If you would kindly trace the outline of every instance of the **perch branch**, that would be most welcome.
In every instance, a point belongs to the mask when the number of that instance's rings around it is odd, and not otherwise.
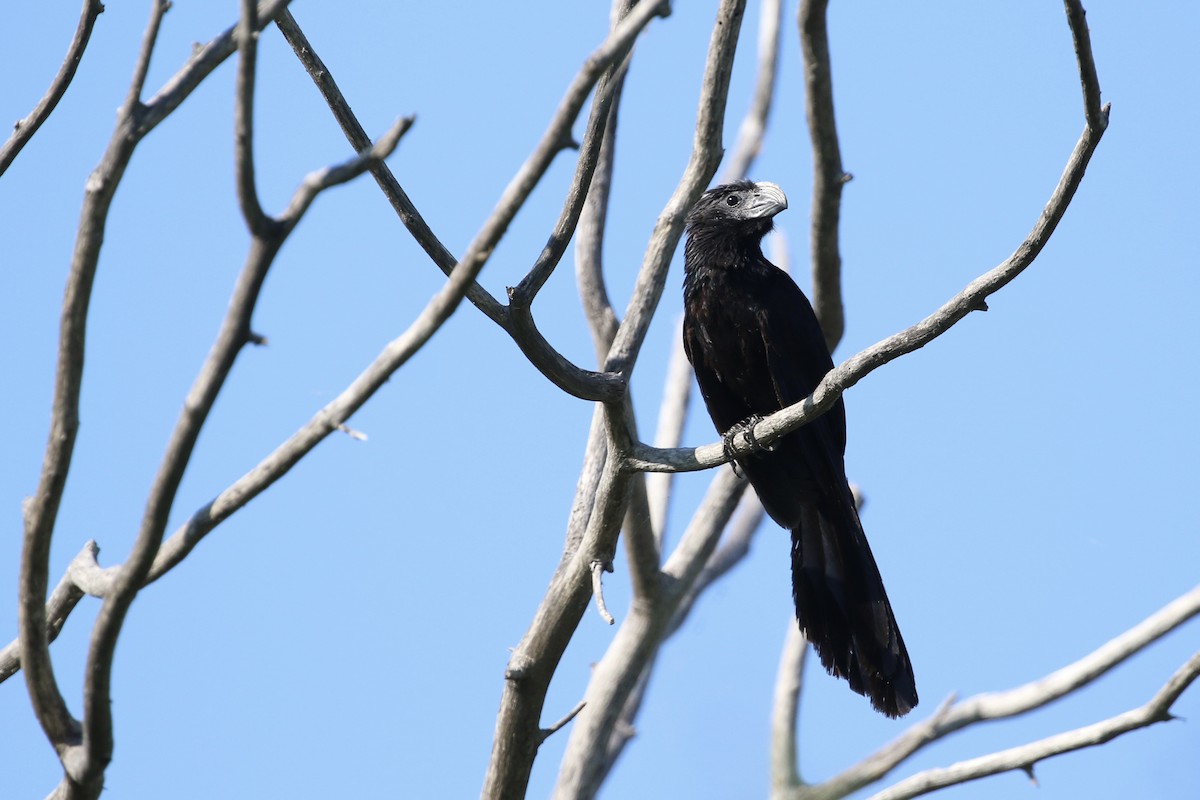
[[[753,435],[759,446],[766,446],[827,410],[843,392],[884,364],[922,347],[943,334],[971,312],[986,307],[986,299],[1012,281],[1034,261],[1056,228],[1080,183],[1089,161],[1104,130],[1088,127],[1083,133],[1056,188],[1030,233],[1011,256],[995,268],[976,279],[926,319],[856,354],[828,373],[811,396],[764,419],[753,428]],[[640,444],[635,445],[626,463],[626,468],[643,471],[695,471],[726,463],[722,443],[718,442],[694,448],[662,449]],[[734,457],[748,454],[751,447],[739,439],[731,450]],[[1104,106],[1103,119],[1107,118],[1108,106]]]

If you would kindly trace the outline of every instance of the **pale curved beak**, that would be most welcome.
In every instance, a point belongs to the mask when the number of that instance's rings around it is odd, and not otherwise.
[[[755,217],[764,218],[772,217],[788,207],[787,199],[781,187],[772,182],[764,181],[755,183],[755,188],[746,211],[750,213]]]

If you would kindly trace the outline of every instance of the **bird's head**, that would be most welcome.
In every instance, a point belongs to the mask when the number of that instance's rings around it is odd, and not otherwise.
[[[687,218],[687,227],[689,234],[708,233],[731,235],[738,237],[753,237],[757,241],[772,229],[774,216],[788,207],[786,196],[778,185],[770,182],[754,182],[746,180],[718,186],[706,192],[692,209]]]
[[[787,207],[786,196],[778,185],[768,182],[741,181],[718,186],[706,192],[695,205],[686,220],[688,237],[685,246],[685,270],[688,275],[707,269],[730,268],[761,256],[761,240],[773,228],[773,217]]]

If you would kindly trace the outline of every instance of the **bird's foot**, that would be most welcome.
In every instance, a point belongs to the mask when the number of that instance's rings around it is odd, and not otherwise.
[[[734,449],[737,437],[740,435],[753,452],[774,450],[773,446],[764,447],[759,444],[754,433],[754,427],[764,418],[759,415],[755,414],[729,428],[723,436],[723,453],[729,461],[735,472],[739,477],[743,477],[734,454]]]

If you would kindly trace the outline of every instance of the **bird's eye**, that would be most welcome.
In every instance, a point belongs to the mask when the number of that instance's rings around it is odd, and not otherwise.
[[[730,195],[726,198],[726,202],[728,206],[733,207],[737,206],[740,202],[740,196],[734,194]]]

